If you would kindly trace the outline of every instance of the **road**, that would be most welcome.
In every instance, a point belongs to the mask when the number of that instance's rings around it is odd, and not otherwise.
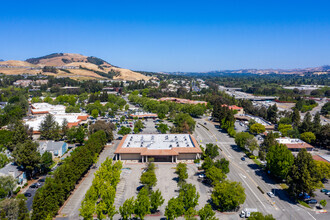
[[[246,197],[246,201],[240,208],[256,208],[261,212],[265,214],[272,214],[277,219],[309,219],[313,220],[318,219],[329,219],[329,214],[317,214],[313,211],[299,206],[290,200],[284,191],[263,171],[251,160],[247,158],[245,161],[240,160],[244,155],[236,145],[233,138],[229,137],[226,133],[216,128],[214,124],[201,119],[197,119],[196,122],[205,126],[197,126],[194,134],[200,144],[204,145],[208,143],[216,144],[220,147],[221,151],[220,153],[230,161],[230,172],[227,176],[229,180],[241,182],[245,189]],[[269,198],[266,193],[272,191],[277,196],[273,199]],[[234,214],[231,219],[237,219],[238,214]],[[256,187],[260,186],[264,194]]]

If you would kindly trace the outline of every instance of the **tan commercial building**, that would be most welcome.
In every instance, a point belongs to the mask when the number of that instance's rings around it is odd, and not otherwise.
[[[174,163],[182,161],[193,161],[201,156],[202,152],[195,138],[188,134],[130,134],[125,136],[124,136],[118,147],[115,152],[116,160],[123,160],[137,162],[147,162],[149,158],[154,158],[154,162],[170,162]]]

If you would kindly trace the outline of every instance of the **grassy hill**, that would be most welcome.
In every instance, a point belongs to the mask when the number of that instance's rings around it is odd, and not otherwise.
[[[113,79],[133,81],[143,80],[147,81],[152,78],[139,73],[114,66],[107,62],[99,58],[91,56],[88,57],[80,54],[64,53],[55,53],[44,56],[35,58],[30,58],[24,61],[12,60],[0,62],[0,73],[7,74],[36,74],[40,73],[46,75],[52,75],[58,77],[69,77],[75,79]]]

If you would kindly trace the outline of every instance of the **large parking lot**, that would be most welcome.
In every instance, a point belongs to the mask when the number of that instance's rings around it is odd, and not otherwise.
[[[137,189],[140,185],[139,180],[143,170],[145,168],[145,164],[138,163],[140,164],[124,164],[121,176],[121,180],[117,187],[117,191],[116,195],[115,204],[116,208],[119,208],[124,202],[127,199],[137,195],[138,192]],[[175,170],[176,164],[168,163],[156,163],[156,168],[157,184],[154,190],[160,189],[162,195],[165,200],[164,204],[160,208],[161,214],[163,215],[168,201],[172,198],[178,196],[178,188],[176,180],[177,175],[175,174]],[[196,173],[198,172],[196,164],[187,164],[188,172],[188,178],[187,182],[195,185],[198,193],[200,194],[199,205],[195,208],[199,209],[205,205],[210,197],[210,188],[202,183],[198,181],[198,176]]]

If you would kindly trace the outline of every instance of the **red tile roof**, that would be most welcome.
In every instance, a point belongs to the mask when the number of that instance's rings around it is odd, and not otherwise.
[[[330,162],[318,155],[314,155],[312,156],[314,160],[318,161],[327,162],[325,163],[330,163]]]

